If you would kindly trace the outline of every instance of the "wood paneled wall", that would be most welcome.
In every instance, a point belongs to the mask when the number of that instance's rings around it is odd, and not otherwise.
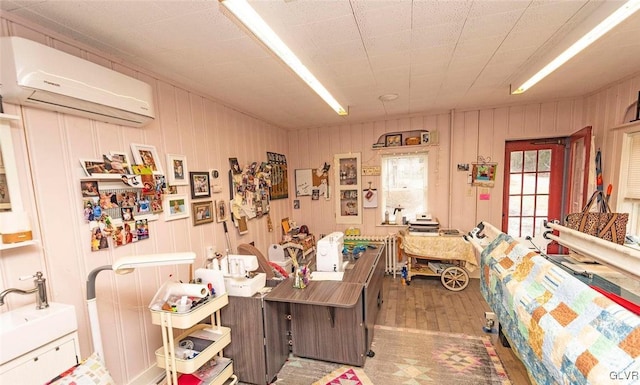
[[[312,201],[310,197],[295,197],[294,169],[318,168],[325,162],[333,164],[333,154],[360,151],[363,165],[379,165],[382,150],[372,150],[371,146],[383,133],[420,129],[438,132],[439,144],[429,147],[429,210],[446,226],[468,231],[483,219],[499,226],[501,219],[505,140],[565,136],[587,125],[594,126],[597,146],[604,149],[605,184],[610,180],[606,172],[619,154],[612,154],[606,139],[608,130],[621,122],[626,108],[635,101],[640,85],[640,73],[586,97],[535,104],[457,111],[441,114],[397,118],[380,121],[285,131],[158,77],[149,70],[133,67],[38,27],[14,18],[0,18],[1,34],[26,37],[98,63],[149,83],[154,87],[158,118],[149,126],[139,129],[117,126],[42,110],[6,105],[8,113],[22,116],[23,121],[12,126],[25,208],[32,210],[36,234],[43,246],[4,251],[0,256],[0,288],[31,288],[31,282],[19,282],[18,277],[41,270],[46,274],[51,300],[75,305],[78,315],[80,342],[83,358],[91,354],[90,333],[85,303],[85,278],[93,268],[111,263],[118,257],[131,254],[192,250],[198,254],[197,268],[204,262],[205,246],[214,245],[219,252],[227,247],[221,224],[210,224],[194,227],[189,220],[165,221],[161,218],[150,225],[151,239],[108,251],[89,252],[88,228],[82,218],[79,179],[82,175],[78,159],[95,158],[112,150],[128,152],[130,142],[156,145],[165,169],[165,153],[186,154],[190,171],[207,171],[212,168],[220,169],[221,177],[213,182],[223,186],[223,193],[213,195],[212,200],[229,199],[227,175],[229,157],[237,157],[242,164],[266,159],[266,150],[287,155],[289,171],[289,198],[270,202],[274,231],[267,232],[266,219],[249,220],[249,234],[241,237],[230,227],[231,245],[254,241],[262,251],[281,238],[280,218],[288,217],[308,226],[315,235],[346,229],[334,221],[335,194],[328,200]],[[187,280],[189,273],[186,268],[166,267],[140,270],[124,277],[102,272],[98,279],[97,298],[107,364],[117,383],[128,383],[155,362],[154,352],[160,345],[160,327],[151,325],[147,305],[158,287],[168,278]],[[491,199],[478,201],[479,189],[467,184],[467,173],[457,171],[457,164],[475,162],[479,156],[499,162],[496,186],[488,190]],[[380,209],[365,209],[361,232],[368,235],[394,233],[398,228],[380,226]],[[31,297],[9,296],[0,311],[35,302]],[[365,176],[362,186],[380,188],[379,177]],[[301,208],[293,211],[293,199],[300,199]],[[188,186],[181,186],[178,192],[188,194]],[[335,185],[333,165],[329,184]]]
[[[380,135],[391,132],[424,129],[437,132],[438,143],[424,148],[429,154],[429,190],[428,203],[431,214],[439,219],[443,226],[469,231],[481,220],[500,226],[501,221],[504,162],[504,144],[506,140],[564,136],[576,131],[586,125],[582,112],[582,99],[575,100],[477,110],[455,111],[445,114],[411,117],[365,123],[299,130],[290,134],[290,157],[295,168],[317,168],[324,162],[332,163],[333,154],[344,152],[362,152],[362,165],[380,165],[381,154],[388,154],[390,150],[371,149],[372,144],[377,142]],[[336,225],[334,218],[334,202],[321,200],[315,201],[306,196],[297,198],[301,201],[300,210],[294,210],[293,216],[300,223],[307,224],[313,233],[324,234],[334,231],[343,231],[351,225]],[[467,184],[467,172],[457,170],[457,164],[477,162],[480,158],[500,163],[495,187],[483,189]],[[364,209],[363,223],[359,227],[363,235],[382,235],[396,231],[398,227],[380,225],[383,208]],[[364,176],[362,188],[367,188],[370,181],[373,188],[380,188],[380,176]],[[490,199],[481,201],[477,199],[480,192],[489,192]],[[411,152],[411,147],[397,148],[397,152]],[[332,171],[330,183],[335,183]]]
[[[208,98],[189,91],[146,70],[127,66],[116,59],[101,55],[90,49],[27,24],[2,18],[2,36],[12,35],[25,37],[97,63],[146,82],[153,86],[157,116],[154,122],[144,128],[130,128],[33,108],[25,108],[5,103],[7,113],[21,116],[22,120],[12,126],[25,204],[39,227],[34,230],[42,246],[3,251],[0,257],[0,288],[32,288],[32,281],[20,282],[18,277],[43,271],[48,281],[50,301],[74,304],[78,315],[80,343],[83,358],[88,357],[92,350],[85,300],[85,286],[88,273],[96,267],[112,264],[116,258],[129,255],[191,250],[197,254],[195,269],[204,265],[206,246],[214,246],[217,251],[224,252],[227,247],[222,224],[214,223],[193,227],[191,218],[165,222],[162,214],[150,224],[150,238],[134,244],[91,253],[89,225],[83,219],[79,179],[84,176],[78,159],[98,159],[110,151],[124,151],[130,154],[130,143],[152,144],[157,148],[162,166],[166,172],[165,154],[186,154],[189,171],[208,171],[215,168],[220,171],[220,178],[211,180],[222,187],[222,193],[213,194],[211,199],[229,202],[228,157],[237,157],[242,165],[255,161],[266,161],[266,151],[287,154],[287,131],[249,116]],[[155,363],[155,350],[161,346],[160,328],[151,324],[147,305],[161,284],[170,279],[188,281],[190,272],[188,266],[139,269],[131,275],[117,276],[110,272],[101,272],[97,280],[97,301],[106,361],[116,383],[124,385]],[[249,233],[240,237],[233,225],[228,226],[233,251],[238,244],[253,241],[262,251],[281,238],[277,226],[274,232],[267,232],[267,218],[248,220]],[[271,214],[275,223],[289,215],[290,205],[286,199],[271,202]],[[9,295],[4,311],[35,302],[33,296]],[[178,193],[190,195],[189,186],[178,186]]]

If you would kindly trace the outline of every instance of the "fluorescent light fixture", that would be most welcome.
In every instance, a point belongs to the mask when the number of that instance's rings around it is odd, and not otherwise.
[[[195,261],[196,255],[194,252],[177,252],[175,253],[154,254],[146,255],[138,255],[120,258],[115,261],[113,265],[108,265],[97,267],[90,272],[87,279],[87,297],[86,299],[93,346],[94,350],[104,360],[104,355],[97,309],[95,283],[97,276],[101,271],[108,270],[112,270],[119,274],[126,274],[132,272],[135,268],[142,267],[151,267],[167,265],[187,264],[191,264]]]
[[[349,114],[297,57],[289,48],[248,3],[244,0],[219,0],[233,15],[261,41],[288,66],[305,82],[337,113],[342,116]]]
[[[567,49],[514,91],[511,94],[521,94],[554,71],[573,57],[634,13],[640,9],[640,0],[630,0],[614,12],[603,21]]]

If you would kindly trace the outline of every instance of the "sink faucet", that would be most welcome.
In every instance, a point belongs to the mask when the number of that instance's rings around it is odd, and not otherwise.
[[[44,309],[49,307],[47,296],[46,287],[46,280],[43,276],[42,272],[38,271],[35,275],[31,276],[20,277],[19,280],[25,280],[31,278],[35,278],[34,282],[36,286],[35,288],[28,290],[23,290],[15,288],[10,288],[0,292],[0,306],[4,305],[4,297],[10,293],[17,293],[23,295],[29,294],[36,293],[36,309]]]

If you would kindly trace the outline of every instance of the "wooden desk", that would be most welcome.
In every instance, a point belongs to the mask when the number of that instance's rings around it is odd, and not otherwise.
[[[384,273],[384,264],[381,260],[385,245],[379,245],[377,249],[368,249],[359,259],[347,266],[342,281],[311,281],[305,289],[293,289],[293,281],[289,279],[281,283],[265,296],[265,301],[287,303],[291,317],[292,353],[298,356],[359,366],[363,365],[370,350],[376,316],[382,300],[382,280]]]
[[[284,315],[288,310],[285,303],[271,302],[265,303],[263,294],[258,293],[251,297],[229,297],[229,303],[221,312],[222,324],[231,328],[231,343],[224,351],[225,356],[233,359],[234,371],[240,381],[251,384],[264,385],[272,383],[289,356],[289,347],[287,333],[289,327],[287,319]]]

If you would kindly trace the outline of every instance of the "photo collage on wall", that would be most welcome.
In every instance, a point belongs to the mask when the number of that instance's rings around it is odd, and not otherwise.
[[[87,175],[96,180],[82,180],[80,184],[82,195],[82,205],[84,220],[90,225],[91,241],[91,250],[96,251],[108,248],[110,243],[114,248],[149,238],[148,220],[144,216],[150,214],[156,214],[163,211],[163,205],[162,201],[166,182],[164,175],[159,173],[154,159],[149,160],[150,151],[143,165],[131,165],[126,154],[112,151],[109,155],[104,155],[102,161],[94,160],[80,160],[83,168]]]

